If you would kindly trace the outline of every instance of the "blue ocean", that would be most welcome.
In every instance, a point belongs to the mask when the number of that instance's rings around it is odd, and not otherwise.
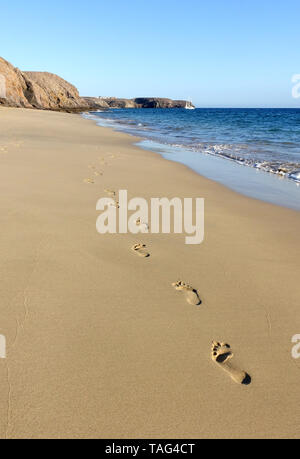
[[[184,163],[201,174],[243,193],[253,197],[289,207],[300,209],[300,109],[201,109],[192,110],[176,109],[116,109],[100,112],[94,112],[87,116],[97,119],[98,124],[132,134],[143,139],[140,146],[160,153],[169,159]]]

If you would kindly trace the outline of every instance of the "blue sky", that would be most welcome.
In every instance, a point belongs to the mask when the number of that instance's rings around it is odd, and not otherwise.
[[[91,0],[79,1],[75,0],[25,1],[15,0],[1,4],[0,55],[23,70],[49,71],[58,74],[76,85],[82,95],[130,97],[145,96],[164,96],[174,98],[191,98],[198,107],[300,107],[300,100],[292,99],[292,76],[300,73],[300,0],[216,0],[212,1],[196,0]]]

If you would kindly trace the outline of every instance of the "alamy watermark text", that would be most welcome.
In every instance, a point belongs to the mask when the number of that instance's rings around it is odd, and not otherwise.
[[[176,234],[185,234],[185,244],[201,244],[204,239],[204,198],[186,198],[182,199],[176,197],[172,199],[164,198],[150,198],[150,206],[145,198],[134,198],[128,201],[128,195],[127,190],[120,190],[118,200],[106,197],[100,199],[97,203],[96,209],[101,212],[96,224],[97,230],[100,234],[104,234],[108,233],[113,234],[124,234],[129,232],[133,234],[144,233],[158,234],[159,233],[168,234],[172,232]],[[130,211],[134,212],[129,216]]]

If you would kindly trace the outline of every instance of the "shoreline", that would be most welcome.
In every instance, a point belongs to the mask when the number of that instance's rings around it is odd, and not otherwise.
[[[134,145],[138,138],[101,127],[76,115],[55,112],[0,108],[0,156],[2,227],[0,239],[2,280],[0,314],[0,333],[7,337],[8,357],[0,362],[1,388],[0,405],[4,414],[0,423],[0,437],[12,438],[297,438],[299,434],[299,362],[291,357],[292,336],[300,332],[298,286],[299,272],[300,212],[245,197],[193,171]],[[97,200],[105,195],[103,189],[127,189],[130,197],[205,197],[205,242],[198,246],[186,246],[182,235],[173,234],[115,235],[100,236],[95,229]],[[232,364],[251,375],[251,385],[237,385],[211,358],[212,340],[229,343],[234,353]],[[199,292],[202,304],[197,307],[187,303],[182,292],[176,292],[171,284],[180,280],[188,283]],[[137,242],[145,242],[151,256],[145,259],[136,256],[130,248]]]
[[[200,153],[201,157],[193,158],[194,152],[184,149],[180,152],[174,154],[175,149],[172,151],[165,146],[153,143],[152,149],[148,140],[143,140],[135,144],[140,148],[160,154],[164,159],[184,165],[202,177],[217,183],[234,192],[245,197],[276,206],[296,211],[300,211],[300,189],[298,190],[299,184],[287,178],[281,178],[268,172],[245,165],[242,165],[223,157],[208,154]],[[219,161],[220,167],[216,167]]]
[[[224,155],[198,151],[195,151],[187,146],[160,143],[160,141],[144,135],[137,144],[141,148],[152,151],[161,155],[166,159],[183,164],[195,171],[200,175],[222,184],[228,188],[243,195],[266,202],[300,211],[300,183],[296,180],[286,176],[265,170],[259,167],[254,167],[254,164],[249,164],[245,161],[242,163],[236,159]],[[139,134],[132,128],[126,127],[114,120],[110,122],[105,118],[99,117],[93,112],[87,112],[82,114],[84,118],[94,120],[98,126],[112,129],[113,131],[125,133],[131,136],[135,137]]]

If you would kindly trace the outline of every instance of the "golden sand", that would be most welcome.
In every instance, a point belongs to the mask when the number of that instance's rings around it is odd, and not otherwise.
[[[0,108],[0,151],[7,153],[0,156],[1,209],[0,258],[0,332],[7,338],[7,358],[0,361],[0,437],[13,438],[299,438],[300,394],[300,361],[291,358],[292,336],[300,332],[299,291],[300,268],[299,263],[300,213],[243,197],[179,165],[132,145],[134,138],[95,125],[77,115],[29,110]],[[186,245],[181,234],[99,235],[96,230],[96,202],[100,198],[121,189],[127,189],[130,197],[205,197],[205,242],[197,246]],[[150,257],[137,257],[135,251],[149,252]],[[178,281],[192,289],[171,287]],[[247,373],[252,384],[240,384]],[[146,244],[137,250],[130,250],[136,244]],[[231,347],[227,354],[223,347],[228,342]]]

